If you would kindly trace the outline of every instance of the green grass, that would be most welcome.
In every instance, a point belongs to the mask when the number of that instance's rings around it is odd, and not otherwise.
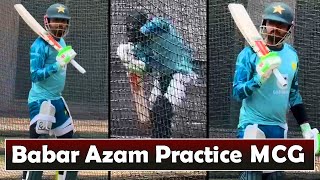
[[[4,167],[5,163],[5,156],[4,155],[0,155],[0,167]]]
[[[5,144],[5,137],[1,136],[0,137],[0,149],[3,148],[4,148]]]

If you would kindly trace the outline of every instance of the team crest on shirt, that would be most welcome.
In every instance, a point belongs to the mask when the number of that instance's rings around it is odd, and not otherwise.
[[[294,69],[294,72],[297,68],[297,63],[296,62],[292,62],[291,65],[293,71]]]

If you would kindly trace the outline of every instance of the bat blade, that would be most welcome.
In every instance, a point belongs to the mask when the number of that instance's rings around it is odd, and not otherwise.
[[[25,8],[22,4],[15,4],[14,7],[20,16],[29,27],[39,36],[47,42],[52,46],[58,51],[60,51],[62,48],[60,44],[49,34],[48,33],[34,18]],[[83,74],[86,72],[84,68],[79,65],[75,60],[71,60],[71,62],[70,62],[77,70]]]
[[[229,10],[234,21],[241,33],[248,43],[253,49],[257,54],[260,57],[267,55],[270,51],[266,44],[265,43],[262,37],[256,28],[245,8],[242,4],[241,4],[232,3],[228,5]],[[287,82],[281,74],[278,69],[274,69],[273,72],[276,77],[278,81],[283,87],[287,85]]]
[[[147,101],[145,97],[144,89],[143,84],[142,77],[134,73],[128,73],[132,93],[136,111],[138,118],[138,119],[142,124],[149,125],[150,120],[149,117],[149,113]]]

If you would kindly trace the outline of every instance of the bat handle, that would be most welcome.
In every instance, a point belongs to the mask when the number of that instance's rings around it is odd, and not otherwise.
[[[81,66],[74,60],[72,59],[70,63],[81,73],[83,74],[86,73],[86,70]]]
[[[273,72],[276,77],[278,81],[281,85],[283,87],[287,86],[287,82],[281,74],[278,69],[274,69]]]

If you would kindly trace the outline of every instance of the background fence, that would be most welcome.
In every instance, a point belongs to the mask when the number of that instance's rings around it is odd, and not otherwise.
[[[202,138],[206,137],[206,64],[207,57],[206,50],[206,0],[177,0],[173,1],[167,0],[139,0],[135,1],[119,0],[111,0],[111,48],[110,71],[111,105],[110,134],[112,138],[150,138],[150,133],[149,129],[146,130],[137,123],[137,118],[129,82],[126,71],[116,54],[116,50],[119,45],[123,43],[127,43],[125,23],[125,19],[129,12],[136,11],[142,11],[146,13],[150,16],[160,16],[171,20],[184,40],[191,46],[194,51],[193,55],[196,72],[199,76],[198,80],[193,84],[186,85],[186,98],[183,104],[174,107],[175,114],[171,125],[173,138]],[[111,172],[111,178],[119,177],[121,179],[205,179],[206,172],[135,172]],[[145,77],[144,88],[147,100],[150,96],[154,78],[156,78],[155,74],[150,73]]]
[[[236,58],[245,45],[245,41],[232,19],[227,7],[228,3],[236,2],[244,4],[250,16],[257,27],[258,28],[262,20],[262,14],[264,7],[273,0],[217,0],[215,1],[209,1],[209,22],[208,26],[209,32],[208,36],[209,52],[208,57],[209,61],[208,74],[209,97],[208,106],[209,118],[208,122],[210,127],[209,133],[209,137],[216,137],[235,138],[239,115],[240,105],[232,99],[232,84]],[[315,127],[319,127],[320,123],[318,119],[320,114],[319,109],[319,101],[320,93],[318,85],[320,81],[318,77],[317,69],[320,65],[318,48],[320,48],[319,39],[319,23],[320,3],[317,1],[295,0],[283,0],[295,10],[295,25],[293,33],[289,41],[298,52],[300,64],[299,75],[299,87],[308,113],[310,124]],[[292,115],[288,113],[289,137],[302,137],[300,129]],[[296,173],[287,173],[288,179],[320,179],[320,173],[306,173],[298,172]],[[236,179],[238,176],[238,172],[209,172],[209,178]]]
[[[67,43],[73,46],[78,54],[77,60],[88,72],[84,75],[79,74],[73,67],[69,65],[66,88],[64,94],[69,106],[76,125],[78,137],[93,138],[106,138],[108,133],[108,84],[110,83],[111,117],[110,138],[149,138],[148,132],[141,131],[136,124],[137,119],[133,105],[131,92],[126,72],[115,53],[117,46],[121,43],[126,43],[124,19],[128,12],[134,9],[140,9],[151,15],[162,16],[172,19],[174,24],[185,41],[189,43],[194,50],[194,56],[198,78],[197,82],[187,86],[187,98],[181,106],[175,108],[175,114],[172,126],[174,138],[205,138],[207,130],[206,107],[206,82],[208,82],[208,111],[210,131],[210,137],[235,137],[235,129],[237,124],[240,105],[231,99],[231,90],[236,56],[241,50],[245,44],[244,40],[234,24],[227,9],[227,4],[231,2],[240,2],[246,6],[255,24],[259,26],[263,6],[270,1],[254,0],[221,0],[209,1],[208,8],[205,0],[176,0],[172,1],[148,0],[127,1],[123,0],[73,0],[56,1],[36,0],[31,1],[23,0],[0,1],[0,43],[4,45],[0,50],[0,109],[1,167],[0,178],[5,179],[13,178],[17,179],[22,172],[7,172],[3,170],[4,145],[3,138],[28,138],[28,120],[27,97],[31,84],[29,72],[29,49],[36,36],[30,29],[19,17],[12,6],[16,3],[22,3],[38,21],[42,24],[45,11],[53,2],[60,2],[65,4],[70,8],[72,16],[70,33],[66,39]],[[320,2],[303,0],[285,0],[295,9],[296,17],[296,25],[290,43],[297,49],[301,63],[299,78],[300,88],[312,126],[319,127],[319,106],[320,90],[318,84],[320,80],[318,72],[320,54],[317,50],[320,46],[319,26]],[[111,172],[111,179],[204,179],[206,172],[118,172]],[[107,172],[94,171],[94,172],[80,172],[80,179],[107,179]],[[216,179],[234,179],[238,176],[238,172],[210,172],[210,177]],[[320,179],[319,174],[298,172],[287,174],[289,178],[310,179]],[[300,131],[291,115],[289,115],[289,137],[300,137]],[[152,86],[152,81],[154,77],[151,75],[146,78],[145,92],[149,97]],[[206,37],[207,9],[208,11],[208,61],[209,66],[207,71]],[[52,174],[46,173],[46,178],[50,178]],[[108,38],[108,28],[112,37]],[[111,45],[109,53],[109,40]],[[110,16],[111,22],[107,22]],[[109,12],[109,1],[111,7]],[[110,82],[108,78],[110,72]],[[208,81],[206,77],[208,72]]]

